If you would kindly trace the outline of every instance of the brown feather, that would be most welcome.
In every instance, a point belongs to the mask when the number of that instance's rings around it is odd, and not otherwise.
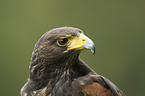
[[[114,96],[112,92],[110,91],[112,90],[107,89],[100,84],[96,82],[92,83],[94,84],[90,84],[88,85],[83,87],[84,92],[85,90],[84,95],[87,96],[86,93],[90,96]]]

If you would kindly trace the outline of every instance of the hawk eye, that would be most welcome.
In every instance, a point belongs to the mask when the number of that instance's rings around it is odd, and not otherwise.
[[[57,44],[60,46],[66,46],[69,40],[66,38],[62,38],[57,40]]]

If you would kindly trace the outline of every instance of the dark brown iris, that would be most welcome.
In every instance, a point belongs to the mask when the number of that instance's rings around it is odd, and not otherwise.
[[[66,46],[69,40],[66,38],[61,38],[63,39],[58,39],[57,43],[58,43],[59,46]]]

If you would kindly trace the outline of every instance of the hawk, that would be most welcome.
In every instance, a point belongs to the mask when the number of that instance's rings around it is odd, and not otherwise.
[[[22,87],[21,91],[21,95],[24,96],[125,96],[122,91],[106,78],[100,75],[99,75],[89,67],[86,63],[81,60],[79,56],[81,51],[85,49],[90,49],[93,54],[95,53],[95,47],[93,41],[90,39],[85,35],[84,35],[83,31],[77,28],[69,27],[63,27],[59,28],[56,28],[51,30],[47,32],[40,38],[36,44],[32,53],[32,56],[29,68],[30,69],[29,78],[25,85]]]

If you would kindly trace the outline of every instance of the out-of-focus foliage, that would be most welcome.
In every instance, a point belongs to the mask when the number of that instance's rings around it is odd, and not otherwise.
[[[20,89],[26,81],[28,77],[29,73],[28,67],[30,62],[31,54],[35,44],[42,34],[43,34],[50,29],[63,26],[71,26],[81,28],[89,38],[91,38],[95,42],[97,52],[94,56],[88,51],[82,51],[81,57],[86,63],[98,73],[108,78],[120,88],[126,95],[131,96],[144,96],[145,76],[145,0],[1,0],[0,3],[0,67],[0,96],[19,96]]]

